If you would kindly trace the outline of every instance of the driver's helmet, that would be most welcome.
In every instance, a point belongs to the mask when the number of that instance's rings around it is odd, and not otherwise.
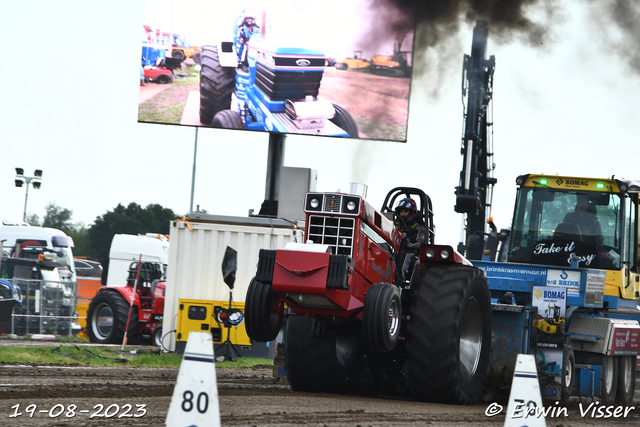
[[[247,9],[244,11],[242,23],[241,25],[252,29],[254,27],[260,28],[257,24],[256,20],[259,15],[257,11],[252,9]]]
[[[406,223],[413,221],[415,218],[417,210],[417,205],[415,201],[411,198],[407,197],[400,200],[394,211],[398,214],[400,209],[406,209],[410,210],[410,214],[405,218],[404,217]]]

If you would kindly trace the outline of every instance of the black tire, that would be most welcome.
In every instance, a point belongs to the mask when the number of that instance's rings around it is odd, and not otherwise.
[[[367,292],[365,299],[362,323],[363,334],[365,346],[372,351],[377,352],[384,352],[391,351],[396,345],[400,332],[400,328],[402,308],[400,296],[400,292],[397,286],[387,283],[376,283],[371,286]]]
[[[107,290],[102,291],[95,295],[90,304],[87,313],[87,333],[91,343],[112,344],[121,344],[123,340],[130,305],[120,293],[114,290]],[[132,309],[129,321],[128,338],[129,343],[141,341],[138,332],[138,309],[135,305]],[[109,325],[109,318],[112,319]]]
[[[352,138],[359,138],[357,126],[354,120],[348,111],[342,107],[336,104],[333,104],[335,111],[335,115],[330,121],[345,131]]]
[[[196,52],[193,56],[193,59],[196,64],[200,65],[201,63],[201,54],[200,52]]]
[[[277,337],[282,325],[283,317],[276,310],[279,299],[278,295],[273,292],[271,286],[258,281],[254,277],[251,281],[248,288],[245,303],[245,325],[247,334],[253,341],[262,342],[268,342],[273,340]]]
[[[244,123],[241,116],[237,112],[230,110],[223,110],[216,113],[212,121],[211,126],[215,128],[234,129],[244,129],[245,127]]]
[[[601,394],[602,404],[607,406],[614,405],[616,400],[618,377],[618,361],[616,357],[612,356],[602,356],[602,371]]]
[[[487,281],[481,270],[473,267],[458,265],[443,265],[423,269],[420,273],[409,310],[410,318],[407,324],[407,336],[406,340],[408,377],[412,394],[416,400],[458,404],[471,404],[476,400],[480,392],[487,372],[491,339],[491,304]]]
[[[349,334],[344,331],[339,331],[337,326],[325,323],[324,338],[311,338],[312,318],[300,316],[290,316],[287,320],[285,328],[285,364],[289,383],[293,391],[341,393],[347,393],[356,386],[364,365],[364,358],[363,345],[355,333]]]
[[[201,124],[210,125],[216,113],[223,110],[229,109],[231,104],[231,97],[235,84],[235,68],[225,68],[220,65],[217,46],[203,46],[201,57],[200,84],[200,109],[199,111]]]
[[[159,75],[156,79],[156,82],[159,84],[167,84],[171,82],[173,80],[170,76],[166,74],[161,74],[163,75]]]
[[[564,345],[563,350],[563,365],[561,379],[561,398],[563,402],[567,402],[572,393],[574,384],[575,374],[575,356],[572,347],[568,345]]]
[[[179,50],[173,50],[172,53],[172,57],[181,60],[179,61],[183,61],[185,59],[185,55],[183,51]]]
[[[624,357],[619,357],[618,370],[617,391],[616,402],[621,405],[627,406],[631,406],[633,403],[637,374],[637,360],[636,356],[622,356]]]

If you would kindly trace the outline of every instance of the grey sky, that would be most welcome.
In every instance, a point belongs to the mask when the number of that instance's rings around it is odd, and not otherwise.
[[[29,2],[0,1],[0,26],[5,32],[5,46],[16,53],[1,58],[4,80],[0,90],[0,193],[3,199],[0,217],[13,220],[22,218],[25,190],[13,187],[14,167],[23,167],[29,175],[36,168],[44,170],[41,190],[30,189],[28,211],[43,216],[45,204],[52,201],[73,211],[73,220],[88,223],[120,203],[158,203],[183,215],[189,208],[195,129],[137,123],[140,26],[143,20],[143,2],[127,0],[104,2],[34,0]],[[633,51],[609,18],[590,7],[591,1],[566,1],[551,37],[535,48],[515,40],[496,43],[489,26],[489,53],[496,56],[494,103],[496,184],[493,214],[499,227],[507,227],[511,219],[516,176],[526,173],[569,174],[581,176],[639,178],[636,102],[640,94],[640,77],[622,52]],[[473,23],[461,25],[460,32],[452,36],[446,52],[430,50],[424,54],[430,69],[414,70],[407,143],[287,136],[285,165],[318,169],[318,191],[347,190],[349,182],[361,182],[369,186],[369,201],[378,208],[389,188],[401,185],[421,187],[433,198],[438,243],[458,244],[461,216],[454,213],[454,191],[462,164],[460,153],[462,110],[460,91],[462,53],[469,53]],[[268,134],[200,129],[195,203],[215,214],[246,216],[249,209],[259,209],[263,200]],[[540,19],[539,11],[531,7],[532,19]]]

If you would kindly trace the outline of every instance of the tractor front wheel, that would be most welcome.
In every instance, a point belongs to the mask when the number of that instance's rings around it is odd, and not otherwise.
[[[359,138],[359,135],[357,125],[349,112],[344,108],[337,104],[333,104],[335,111],[335,116],[329,120],[343,130],[352,138]]]
[[[409,309],[410,319],[407,325],[407,368],[410,387],[413,395],[417,400],[455,404],[471,404],[476,400],[481,390],[488,368],[491,339],[491,304],[487,281],[481,270],[473,267],[457,265],[440,265],[429,268],[423,268],[419,275],[412,303]]]
[[[289,383],[293,391],[340,393],[347,393],[357,385],[364,365],[364,347],[355,331],[340,330],[338,326],[328,323],[314,326],[313,319],[301,316],[290,316],[287,320],[285,328],[285,362]],[[316,332],[316,336],[312,336],[312,331]]]
[[[375,352],[384,352],[391,351],[397,343],[400,331],[400,320],[402,312],[400,294],[398,287],[388,283],[376,283],[371,286],[367,292],[365,299],[362,323],[364,340],[366,347]]]
[[[231,129],[244,129],[245,127],[244,123],[241,116],[236,112],[232,110],[223,110],[215,114],[212,123],[212,127],[216,128]]]
[[[118,291],[112,290],[103,290],[94,296],[89,306],[87,314],[87,333],[91,343],[110,344],[121,344],[124,337],[130,305]],[[129,342],[135,341],[139,341],[138,326],[138,309],[135,305],[132,309],[129,320],[128,337]]]
[[[258,281],[254,277],[251,281],[248,288],[245,304],[245,323],[247,335],[254,341],[263,342],[268,342],[274,340],[277,336],[281,328],[283,317],[278,311],[278,305],[279,299],[278,295],[273,292],[271,286]]]

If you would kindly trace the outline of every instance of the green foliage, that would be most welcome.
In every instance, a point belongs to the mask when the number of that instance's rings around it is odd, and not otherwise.
[[[29,225],[34,226],[40,226],[40,220],[39,216],[33,213],[30,213],[26,215],[25,220]]]
[[[150,99],[143,102],[139,106],[138,120],[144,122],[155,122],[180,124],[189,93],[189,92],[199,90],[199,75],[183,78],[176,78],[172,83],[168,84],[164,90]]]
[[[169,368],[179,368],[184,356],[173,353],[164,353],[155,348],[149,350],[127,348],[123,351],[118,348],[110,348],[61,343],[58,347],[0,347],[0,363],[23,363],[56,365],[57,364],[71,365],[148,367]],[[217,366],[224,368],[234,368],[264,366],[273,366],[273,361],[269,359],[249,358],[240,358],[235,362],[217,362]]]
[[[58,229],[68,234],[72,233],[75,229],[74,225],[71,222],[73,211],[59,206],[53,202],[49,202],[45,207],[46,213],[43,219],[43,227]]]
[[[152,233],[169,234],[170,222],[178,217],[171,209],[165,208],[158,204],[149,204],[145,209],[133,202],[126,207],[120,204],[110,211],[96,218],[95,222],[88,228],[88,239],[89,243],[87,256],[100,261],[103,266],[107,265],[111,242],[115,234],[139,234]]]
[[[82,225],[74,232],[68,234],[73,240],[75,245],[73,249],[74,256],[88,256],[89,250],[89,234],[88,230],[83,223],[78,223]]]

